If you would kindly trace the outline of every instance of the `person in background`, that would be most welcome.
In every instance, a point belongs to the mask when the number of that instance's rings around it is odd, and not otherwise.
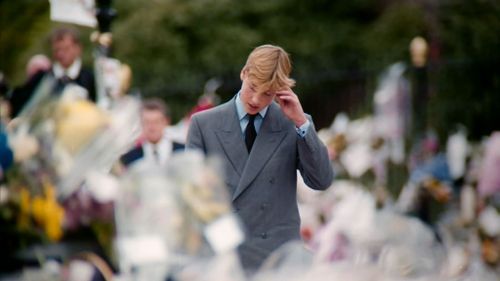
[[[33,96],[39,84],[45,76],[50,75],[56,79],[55,87],[52,93],[58,96],[67,84],[73,83],[85,89],[89,100],[96,101],[96,94],[94,74],[92,70],[83,66],[81,58],[82,52],[82,47],[79,33],[76,29],[69,27],[61,27],[54,30],[51,35],[50,40],[52,51],[52,58],[54,62],[52,66],[48,70],[36,72],[25,84],[13,90],[9,98],[11,109],[11,117],[16,117]]]
[[[120,158],[120,162],[126,167],[140,163],[145,163],[153,165],[165,166],[173,152],[184,151],[184,144],[179,143],[172,140],[166,135],[166,129],[170,124],[170,115],[168,107],[161,99],[155,98],[151,98],[143,101],[141,112],[141,116],[142,134],[141,139],[138,145],[129,151]]]
[[[292,90],[295,81],[289,77],[291,70],[291,63],[288,55],[280,46],[264,45],[253,49],[240,73],[242,84],[241,90],[229,101],[216,107],[194,114],[188,131],[187,148],[200,150],[207,155],[220,157],[225,169],[225,181],[228,186],[234,210],[240,217],[246,230],[246,239],[239,249],[241,263],[246,272],[250,274],[257,270],[270,253],[285,243],[292,240],[300,240],[300,219],[297,204],[297,170],[299,170],[306,184],[311,188],[321,190],[328,188],[333,180],[333,171],[326,148],[318,137],[310,116],[304,113],[298,97]]]
[[[11,94],[7,89],[4,91],[0,90],[2,93],[1,97],[6,99],[2,99],[0,107],[1,107],[1,117],[4,123],[8,123],[13,114],[11,114],[11,101],[13,95],[18,95],[15,97],[20,97],[20,92],[24,86],[28,84],[31,79],[36,75],[41,72],[46,72],[50,70],[52,64],[49,58],[42,54],[36,54],[30,58],[26,66],[26,79],[23,86],[15,88]],[[16,108],[16,115],[19,110]]]

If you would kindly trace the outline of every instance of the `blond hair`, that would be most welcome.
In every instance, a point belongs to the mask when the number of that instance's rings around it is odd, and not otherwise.
[[[249,78],[255,82],[260,90],[273,91],[279,90],[285,88],[290,88],[295,85],[295,81],[289,77],[292,69],[291,62],[288,54],[285,50],[278,46],[270,45],[263,45],[254,49],[250,54],[242,71]]]

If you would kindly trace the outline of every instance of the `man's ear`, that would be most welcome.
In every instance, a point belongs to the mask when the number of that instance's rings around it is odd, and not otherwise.
[[[79,57],[82,55],[82,50],[83,52],[82,46],[80,44],[76,44],[75,49],[76,47],[76,56]]]
[[[240,73],[240,79],[243,81],[245,78],[247,74],[248,70],[245,68],[243,68]]]

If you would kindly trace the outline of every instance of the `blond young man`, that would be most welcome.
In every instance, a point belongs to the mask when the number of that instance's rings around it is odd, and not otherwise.
[[[245,227],[246,239],[239,249],[242,264],[247,272],[254,272],[269,255],[274,250],[288,241],[300,239],[299,229],[300,223],[296,197],[297,176],[295,171],[300,170],[306,184],[313,189],[326,189],[333,181],[333,172],[328,156],[326,148],[318,138],[310,117],[304,113],[298,97],[292,90],[295,81],[289,77],[291,70],[291,63],[288,55],[280,46],[265,45],[254,48],[240,74],[243,86],[233,99],[217,107],[193,115],[188,133],[187,148],[201,150],[208,155],[214,155],[222,159],[225,170],[225,180],[231,196],[234,211],[239,215]]]

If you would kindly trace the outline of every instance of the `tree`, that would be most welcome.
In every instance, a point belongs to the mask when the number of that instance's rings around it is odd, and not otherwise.
[[[500,89],[498,67],[500,39],[494,31],[500,29],[500,4],[494,1],[476,0],[468,1],[464,0],[439,2],[427,1],[386,1],[380,2],[364,0],[342,1],[314,0],[310,1],[290,0],[259,1],[213,0],[191,0],[142,1],[122,0],[113,2],[119,14],[112,27],[114,42],[112,55],[131,65],[134,79],[133,84],[145,96],[160,96],[172,106],[174,120],[182,117],[195,103],[208,79],[216,77],[224,81],[218,92],[224,101],[234,95],[240,86],[239,73],[249,52],[258,45],[268,43],[280,45],[290,53],[294,64],[293,76],[297,81],[296,91],[301,95],[305,110],[313,115],[318,128],[328,126],[337,112],[346,110],[353,118],[372,111],[371,93],[375,90],[378,76],[388,65],[398,61],[409,63],[408,45],[413,37],[420,36],[426,37],[432,46],[429,68],[431,98],[429,108],[432,123],[444,137],[451,125],[460,122],[469,127],[473,136],[477,138],[499,128],[498,121]],[[41,50],[41,41],[54,24],[48,22],[48,3],[40,4],[25,0],[0,2],[1,23],[0,52],[2,56],[0,67],[14,81],[21,81],[24,63],[29,55]],[[86,52],[87,60],[91,59],[90,52]],[[85,35],[92,31],[84,28]]]

